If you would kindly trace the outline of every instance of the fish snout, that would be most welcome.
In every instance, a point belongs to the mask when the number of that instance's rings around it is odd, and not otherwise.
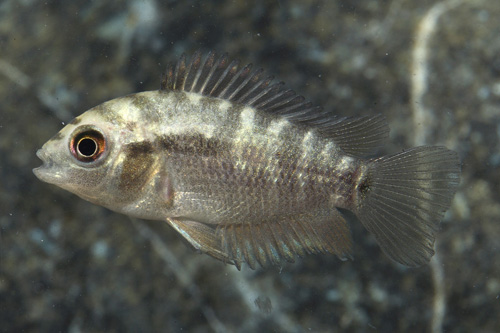
[[[36,152],[36,156],[42,161],[42,165],[38,167],[33,169],[33,173],[42,181],[46,181],[48,173],[51,168],[53,164],[52,160],[49,158],[44,148],[40,149]]]

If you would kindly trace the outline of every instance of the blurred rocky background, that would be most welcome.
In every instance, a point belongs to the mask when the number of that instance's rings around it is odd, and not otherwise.
[[[163,0],[73,1],[0,0],[0,332],[254,332],[336,332],[425,332],[497,332],[500,313],[500,34],[500,2],[487,0],[295,1],[167,1]],[[391,153],[419,144],[445,145],[459,152],[463,165],[462,184],[441,227],[436,245],[437,255],[428,266],[410,270],[389,261],[354,216],[351,223],[355,240],[354,261],[341,262],[333,256],[309,256],[280,268],[238,271],[207,256],[196,254],[163,222],[144,222],[111,212],[36,179],[31,170],[40,164],[34,151],[76,115],[107,100],[130,93],[159,88],[160,76],[169,61],[174,61],[183,53],[192,54],[196,49],[226,51],[235,58],[261,66],[306,97],[340,115],[364,115],[383,113],[391,125],[391,138],[383,153]]]

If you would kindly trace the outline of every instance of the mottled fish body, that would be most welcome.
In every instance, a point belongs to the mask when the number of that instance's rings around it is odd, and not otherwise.
[[[441,147],[417,147],[395,155],[374,159],[362,158],[379,146],[389,133],[383,116],[339,118],[312,106],[290,90],[283,90],[281,83],[271,84],[272,78],[262,78],[262,71],[251,71],[251,66],[240,68],[237,62],[229,62],[226,55],[219,57],[210,52],[204,59],[198,52],[188,64],[183,57],[164,77],[161,90],[138,93],[109,101],[80,115],[47,142],[37,154],[45,164],[33,171],[41,179],[66,189],[90,201],[116,211],[141,218],[166,221],[198,250],[239,267],[244,261],[252,268],[257,264],[280,263],[308,253],[333,253],[342,259],[350,257],[352,242],[348,224],[337,208],[352,210],[368,230],[373,233],[384,252],[395,261],[411,266],[423,264],[432,257],[435,234],[440,220],[450,204],[459,182],[459,161],[456,153]]]

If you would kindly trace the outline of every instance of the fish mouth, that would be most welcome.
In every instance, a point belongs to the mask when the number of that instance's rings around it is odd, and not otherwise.
[[[39,167],[33,169],[33,173],[34,173],[36,177],[43,181],[48,182],[49,178],[49,172],[53,165],[53,161],[48,157],[46,153],[47,152],[42,149],[40,149],[36,152],[36,156],[41,160],[43,164]]]

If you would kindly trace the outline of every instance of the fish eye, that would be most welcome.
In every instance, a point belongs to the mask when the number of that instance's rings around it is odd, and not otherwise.
[[[106,141],[102,133],[95,129],[88,128],[74,134],[70,142],[70,150],[72,154],[78,161],[88,163],[95,161],[105,152],[106,146]]]

